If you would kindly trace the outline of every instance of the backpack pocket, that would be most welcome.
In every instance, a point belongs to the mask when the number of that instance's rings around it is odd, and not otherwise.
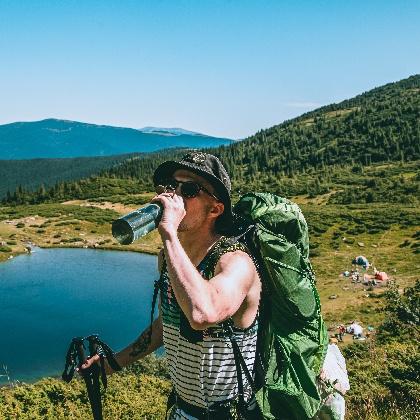
[[[317,316],[318,310],[318,305],[308,267],[305,267],[305,263],[299,251],[295,245],[288,242],[269,232],[259,229],[258,235],[259,237],[260,251],[264,267],[268,275],[266,280],[270,282],[269,291],[275,295],[271,297],[273,316],[273,320],[278,319],[280,323],[284,323],[285,318],[295,320],[298,318],[302,320],[310,320]],[[286,304],[286,308],[282,307]]]

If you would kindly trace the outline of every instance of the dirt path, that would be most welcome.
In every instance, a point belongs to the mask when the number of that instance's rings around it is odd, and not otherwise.
[[[134,210],[139,206],[128,206],[120,203],[104,202],[94,202],[86,200],[71,200],[69,201],[63,202],[60,204],[67,205],[77,205],[83,207],[94,207],[104,209],[108,209],[113,210],[121,214],[125,214]]]

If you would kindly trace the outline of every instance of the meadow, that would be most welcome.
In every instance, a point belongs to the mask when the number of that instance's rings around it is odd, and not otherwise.
[[[384,322],[407,312],[407,299],[403,294],[404,290],[415,285],[419,270],[420,214],[414,205],[376,203],[351,205],[327,204],[327,196],[320,195],[312,198],[304,195],[293,197],[301,206],[309,225],[311,241],[311,258],[317,277],[317,283],[321,298],[323,314],[332,336],[336,331],[336,326],[357,319],[365,328],[370,326],[377,335],[364,342],[353,342],[348,335],[341,346],[346,357],[352,387],[347,396],[349,420],[363,416],[368,419],[416,418],[419,398],[418,369],[419,354],[415,343],[418,338],[419,307],[412,306],[413,318],[400,320],[384,329]],[[4,260],[24,251],[29,242],[44,247],[91,247],[157,253],[162,246],[156,231],[131,246],[120,246],[111,236],[110,223],[116,218],[150,199],[151,195],[144,194],[118,202],[112,199],[98,201],[80,200],[57,203],[0,207],[0,258]],[[83,382],[78,381],[68,385],[57,379],[48,378],[31,385],[16,383],[11,372],[9,387],[0,389],[0,418],[41,419],[88,418],[89,408]],[[111,377],[104,404],[105,418],[162,419],[166,408],[166,396],[170,388],[163,360],[153,357]],[[351,268],[351,260],[357,255],[365,255],[377,269],[387,272],[391,278],[390,287],[373,287],[351,282],[349,278],[343,277],[342,272]],[[419,302],[419,291],[417,286],[410,299]],[[411,331],[408,335],[400,331]]]

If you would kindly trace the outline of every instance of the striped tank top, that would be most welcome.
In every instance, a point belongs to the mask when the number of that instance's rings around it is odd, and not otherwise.
[[[217,402],[236,398],[238,393],[238,385],[236,368],[233,351],[229,340],[220,324],[214,326],[203,331],[193,330],[178,304],[170,284],[165,263],[161,275],[161,310],[163,326],[163,339],[166,352],[171,379],[176,392],[184,401],[199,407],[206,408]],[[222,237],[200,264],[197,269],[206,280],[213,277],[216,264],[222,255],[239,249],[247,252],[246,247],[239,243],[233,243],[227,238]],[[258,314],[252,325],[244,330],[233,326],[234,335],[250,372],[253,372],[256,350],[258,319]],[[245,400],[249,399],[251,395],[251,390],[244,373],[243,376]],[[189,418],[181,415],[175,417],[170,418]]]

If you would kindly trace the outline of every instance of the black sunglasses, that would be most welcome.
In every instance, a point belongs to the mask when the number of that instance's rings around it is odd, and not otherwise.
[[[197,196],[201,190],[214,198],[218,201],[220,201],[220,199],[203,186],[195,182],[191,181],[181,181],[171,178],[156,186],[155,189],[158,194],[160,194],[168,190],[175,191],[180,185],[180,191],[181,195],[185,198],[193,198]]]

